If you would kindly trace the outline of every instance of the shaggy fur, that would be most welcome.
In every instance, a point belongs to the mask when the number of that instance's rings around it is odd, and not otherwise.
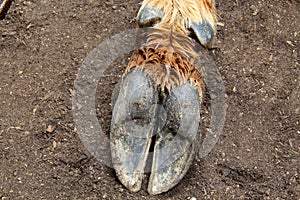
[[[169,37],[167,32],[163,32],[155,29],[150,31],[154,33],[148,35],[148,41],[145,45],[132,55],[131,59],[127,68],[125,74],[129,72],[133,67],[139,69],[143,71],[155,81],[155,86],[161,88],[163,91],[165,88],[169,90],[175,85],[179,86],[183,84],[188,80],[194,85],[198,88],[200,94],[202,93],[203,85],[202,80],[200,74],[194,65],[194,59],[197,54],[195,53],[194,48],[195,42],[191,39],[187,37],[183,37],[182,35],[172,35],[172,41],[162,38],[161,36]]]
[[[172,27],[177,29],[180,33],[187,35],[188,31],[186,30],[185,26],[190,27],[191,22],[194,22],[198,24],[205,20],[210,24],[211,24],[214,30],[216,29],[216,12],[214,4],[214,0],[144,0],[140,11],[146,6],[156,7],[158,9],[164,11],[164,16],[160,23],[155,26],[157,28],[168,28]]]
[[[213,0],[144,0],[140,12],[146,6],[152,6],[164,12],[163,18],[156,24],[154,24],[153,29],[147,34],[145,42],[138,51],[133,54],[126,70],[125,75],[133,68],[141,69],[155,81],[157,87],[170,90],[175,85],[179,86],[188,81],[195,85],[198,89],[201,98],[203,90],[203,85],[201,77],[194,65],[194,61],[197,55],[195,49],[196,42],[188,36],[190,34],[188,28],[190,26],[191,22],[200,23],[204,20],[211,24],[214,30],[216,26],[216,14]]]

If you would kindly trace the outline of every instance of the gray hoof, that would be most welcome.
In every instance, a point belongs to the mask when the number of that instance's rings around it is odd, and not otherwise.
[[[201,45],[205,46],[205,47],[209,46],[209,45],[212,41],[214,35],[214,31],[212,26],[207,21],[203,20],[202,23],[198,24],[193,22],[191,23],[191,27],[190,27],[195,34]]]
[[[161,10],[159,10],[154,7],[151,7],[147,6],[143,8],[143,9],[139,11],[137,18],[138,25],[141,27],[150,27],[155,24],[159,22],[163,16],[163,11]]]
[[[191,164],[195,154],[196,146],[198,139],[198,129],[200,118],[200,104],[198,90],[188,82],[181,86],[172,88],[168,93],[165,93],[158,88],[154,88],[153,81],[142,72],[134,69],[124,79],[113,112],[110,137],[111,141],[112,161],[117,175],[122,184],[130,190],[135,192],[140,190],[145,170],[146,163],[148,158],[152,159],[151,173],[148,188],[149,194],[158,194],[167,191],[173,187],[183,178]],[[151,145],[155,146],[153,152],[149,152]]]

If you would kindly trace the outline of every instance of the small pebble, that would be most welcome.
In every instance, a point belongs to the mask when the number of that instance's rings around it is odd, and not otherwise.
[[[52,133],[55,129],[55,127],[51,125],[48,125],[47,129],[45,130],[49,133]]]
[[[291,160],[292,164],[296,165],[297,164],[297,160],[295,159],[293,159]]]
[[[229,175],[231,171],[231,170],[227,168],[228,169],[224,169],[222,172],[223,176],[225,176],[225,177]]]

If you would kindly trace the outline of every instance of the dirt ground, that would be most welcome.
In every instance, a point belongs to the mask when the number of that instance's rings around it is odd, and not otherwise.
[[[224,130],[216,146],[208,156],[202,159],[197,158],[182,182],[169,192],[156,196],[148,196],[145,186],[139,193],[131,193],[120,184],[115,175],[113,170],[98,162],[84,147],[74,129],[74,124],[71,112],[73,87],[77,72],[88,53],[105,39],[120,32],[136,27],[135,17],[140,6],[140,0],[109,0],[105,1],[87,0],[60,1],[50,0],[28,1],[21,0],[13,2],[4,19],[0,20],[0,181],[0,199],[7,199],[189,199],[272,199],[300,200],[300,33],[300,2],[295,0],[237,0],[233,1],[217,0],[219,19],[218,33],[211,52],[222,75],[226,88],[228,108]],[[109,127],[111,114],[110,96],[100,99],[99,104],[105,104],[110,108],[103,108],[107,114],[101,123]],[[111,91],[115,82],[111,81],[103,85],[104,90]]]

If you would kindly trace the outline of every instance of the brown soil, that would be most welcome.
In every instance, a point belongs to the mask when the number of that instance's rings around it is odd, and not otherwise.
[[[217,0],[220,24],[213,48],[211,52],[224,79],[227,95],[227,116],[224,130],[217,144],[211,153],[203,159],[196,159],[185,178],[172,191],[156,196],[149,196],[145,189],[137,193],[131,193],[118,182],[113,170],[101,164],[86,150],[75,131],[71,112],[73,87],[77,72],[88,53],[106,38],[136,26],[135,17],[140,5],[138,0],[121,1],[117,0],[98,1],[90,0],[57,1],[51,0],[31,1],[22,0],[13,2],[4,19],[0,20],[0,151],[0,199],[189,199],[193,197],[199,199],[300,199],[300,55],[299,49],[300,35],[300,2],[295,0],[265,0],[251,1],[243,0],[227,1]],[[109,106],[110,96],[101,99],[107,106],[107,115],[102,122],[108,129],[111,109]],[[101,86],[110,91],[115,82]]]

